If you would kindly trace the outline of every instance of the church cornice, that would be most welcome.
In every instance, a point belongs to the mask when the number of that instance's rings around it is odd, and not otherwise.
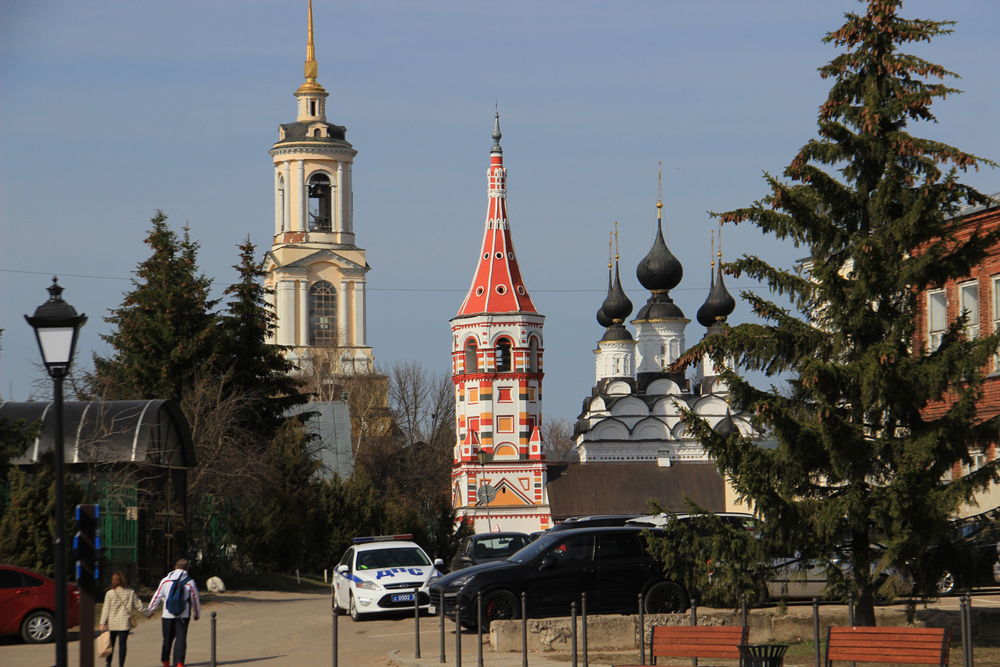
[[[345,146],[340,146],[325,144],[321,145],[305,144],[286,144],[282,143],[280,148],[273,148],[268,153],[273,157],[304,153],[318,155],[347,155],[353,158],[358,152],[349,145]]]
[[[358,275],[364,275],[371,269],[367,264],[363,266],[327,249],[323,249],[283,265],[279,263],[272,250],[267,253],[267,258],[274,262],[275,268],[290,269],[306,268],[320,261],[332,261],[338,264],[344,272],[351,272]]]
[[[488,373],[462,374],[453,376],[453,380],[456,384],[460,382],[483,381],[490,381],[494,382],[506,380],[512,380],[523,381],[536,380],[541,381],[545,373],[531,373],[505,372],[503,373]]]

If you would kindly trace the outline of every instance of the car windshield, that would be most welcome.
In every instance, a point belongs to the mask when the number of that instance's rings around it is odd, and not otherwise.
[[[549,534],[541,537],[518,551],[506,560],[511,562],[520,563],[528,562],[540,554],[546,551],[557,542],[566,539],[564,535],[558,534]]]
[[[516,553],[524,547],[529,544],[531,540],[525,535],[507,535],[481,539],[476,542],[474,549],[475,558],[481,559],[490,558],[494,559],[501,558],[506,558]]]
[[[378,569],[397,567],[409,567],[430,565],[430,561],[421,549],[414,547],[395,547],[397,548],[382,549],[359,552],[357,556],[357,570]]]

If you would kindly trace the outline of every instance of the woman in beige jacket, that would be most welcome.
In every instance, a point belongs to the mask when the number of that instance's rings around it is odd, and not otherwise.
[[[111,666],[116,639],[120,641],[119,661],[119,667],[124,667],[125,663],[127,647],[127,638],[132,627],[131,618],[133,612],[138,612],[148,617],[152,615],[150,611],[140,600],[133,590],[126,588],[126,577],[121,571],[114,573],[112,577],[112,585],[105,597],[100,622],[100,631],[109,630],[111,635],[112,653],[107,656],[106,663],[107,667]]]

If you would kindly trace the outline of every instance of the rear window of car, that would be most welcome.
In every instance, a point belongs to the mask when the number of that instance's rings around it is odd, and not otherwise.
[[[24,586],[21,573],[13,570],[0,569],[0,588],[18,588]]]

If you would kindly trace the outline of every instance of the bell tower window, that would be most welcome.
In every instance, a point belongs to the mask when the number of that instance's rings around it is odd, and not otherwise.
[[[308,221],[309,231],[332,231],[332,186],[329,176],[323,173],[314,173],[309,180],[309,223]]]
[[[538,342],[537,338],[531,338],[529,346],[529,373],[538,373]]]
[[[337,313],[337,294],[333,285],[325,281],[319,281],[310,286],[309,293],[309,345],[320,347],[337,345],[338,340]]]
[[[278,200],[278,206],[280,221],[280,231],[282,232],[286,231],[286,224],[285,213],[286,209],[285,188],[284,176],[279,176],[277,196]]]
[[[465,345],[465,374],[477,373],[479,372],[478,361],[478,351],[476,343],[470,338]]]
[[[497,340],[495,349],[496,367],[496,372],[511,372],[511,350],[512,346],[510,340],[506,338],[501,338]]]
[[[308,100],[309,116],[316,116],[317,107],[316,109],[317,104],[315,100]]]

